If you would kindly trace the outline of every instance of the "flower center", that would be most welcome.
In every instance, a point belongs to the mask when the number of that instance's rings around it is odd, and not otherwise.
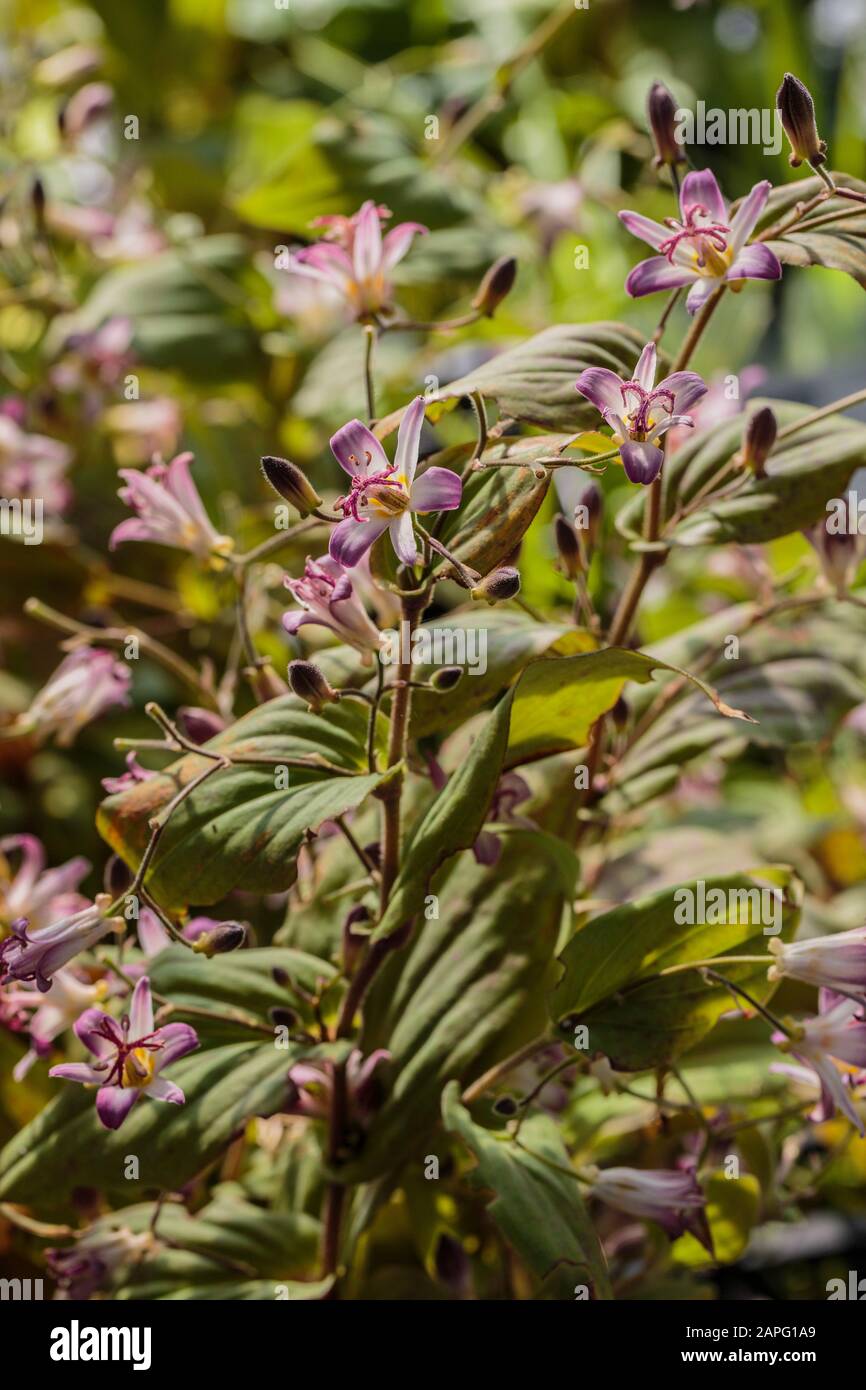
[[[698,216],[709,217],[708,211],[703,204],[693,204],[687,209],[684,222],[680,222],[673,218],[665,218],[665,225],[671,228],[673,235],[659,245],[659,251],[674,265],[674,252],[683,241],[694,243],[689,248],[696,269],[713,276],[720,274],[727,268],[730,257],[727,237],[730,233],[730,227],[722,223],[711,222],[697,223]]]
[[[343,515],[358,521],[367,520],[358,513],[361,508],[374,510],[383,516],[395,516],[406,510],[409,500],[403,479],[391,477],[397,465],[393,465],[376,473],[369,473],[352,476],[350,493],[337,499],[336,506],[342,509]],[[358,460],[355,455],[349,455],[349,462],[357,464]],[[368,451],[365,455],[368,466],[372,458]]]
[[[664,386],[648,392],[635,379],[620,386],[625,416],[632,438],[642,443],[657,423],[651,412],[653,404],[657,400],[669,416],[674,412],[674,394]],[[630,406],[630,395],[637,398],[637,406]]]
[[[141,1088],[146,1087],[153,1078],[155,1067],[155,1058],[150,1050],[145,1046],[139,1046],[133,1048],[127,1055],[123,1065],[122,1078],[122,1085],[126,1087]]]

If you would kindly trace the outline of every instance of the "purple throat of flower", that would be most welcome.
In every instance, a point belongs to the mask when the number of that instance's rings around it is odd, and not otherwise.
[[[695,217],[699,214],[708,216],[708,209],[702,204],[693,204],[686,211],[684,223],[674,218],[664,218],[665,225],[672,229],[673,235],[659,245],[659,251],[673,264],[673,257],[677,246],[684,240],[695,240],[697,244],[698,259],[697,264],[702,268],[705,264],[705,254],[700,243],[705,238],[717,252],[723,252],[727,249],[728,243],[727,238],[731,230],[729,226],[721,223],[695,224]]]
[[[399,480],[392,477],[397,464],[393,464],[389,467],[377,473],[352,476],[349,493],[337,499],[336,506],[342,509],[344,516],[351,516],[356,522],[365,520],[359,514],[358,508],[363,502],[368,489],[374,486],[402,487]],[[349,456],[349,463],[358,464],[358,458],[353,454]],[[365,450],[365,457],[368,464],[372,461],[372,454]]]
[[[664,401],[667,405],[669,414],[673,415],[675,402],[674,395],[671,391],[663,387],[648,392],[638,381],[633,380],[620,386],[624,411],[630,424],[631,432],[642,437],[650,433],[654,427],[650,422],[650,411],[655,400]],[[629,394],[637,396],[637,409],[629,409]]]
[[[116,1058],[102,1084],[124,1087],[127,1061],[137,1050],[142,1049],[148,1052],[160,1052],[164,1046],[156,1031],[134,1040],[128,1039],[129,1019],[127,1015],[123,1017],[120,1030],[113,1019],[107,1017],[98,1024],[93,1031],[111,1044],[116,1050]],[[93,1064],[95,1070],[100,1070],[100,1060]],[[107,1066],[107,1062],[103,1062],[101,1066]]]

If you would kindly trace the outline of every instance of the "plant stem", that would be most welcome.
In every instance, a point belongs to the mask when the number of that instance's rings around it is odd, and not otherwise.
[[[365,325],[364,329],[365,337],[364,364],[364,372],[368,423],[372,426],[375,419],[375,390],[373,372],[373,359],[376,337],[376,328],[372,325]]]

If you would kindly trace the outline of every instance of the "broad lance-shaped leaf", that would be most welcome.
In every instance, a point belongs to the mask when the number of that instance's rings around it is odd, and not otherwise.
[[[413,1151],[436,1120],[443,1086],[456,1076],[467,1083],[546,1029],[545,992],[555,982],[554,953],[564,904],[573,895],[575,856],[565,855],[563,844],[537,831],[503,830],[503,850],[496,867],[478,865],[470,854],[451,862],[432,882],[438,916],[418,917],[410,943],[385,961],[366,999],[360,1046],[365,1055],[380,1047],[391,1052],[389,1091],[356,1159],[337,1170],[346,1182],[366,1181],[394,1168]]]
[[[615,321],[584,324],[557,324],[494,357],[458,380],[449,383],[431,395],[431,402],[449,402],[477,391],[497,403],[501,415],[526,421],[552,431],[572,431],[597,421],[597,413],[575,389],[575,381],[586,367],[606,367],[628,381],[646,340],[635,329]]]
[[[799,885],[790,868],[771,866],[744,873],[710,878],[670,888],[623,905],[593,919],[576,933],[560,956],[564,972],[550,999],[550,1015],[569,1036],[579,1024],[588,1028],[587,1052],[603,1052],[618,1070],[633,1071],[667,1065],[705,1036],[733,1003],[725,986],[709,984],[698,969],[662,976],[664,969],[726,955],[766,956],[766,963],[719,965],[719,972],[763,1002],[774,992],[766,973],[773,960],[766,947],[772,937],[791,939],[799,914]]]
[[[285,890],[295,880],[295,857],[307,831],[356,807],[383,781],[383,774],[366,774],[366,706],[352,699],[328,706],[321,715],[313,715],[293,696],[283,696],[259,707],[203,746],[230,756],[274,759],[259,766],[234,766],[216,772],[181,803],[165,828],[145,882],[160,902],[172,906],[216,903],[235,888],[265,894]],[[204,770],[208,760],[189,753],[156,776],[104,801],[96,819],[101,834],[133,869],[139,863],[150,834],[149,821],[160,813],[179,789]],[[323,758],[348,774],[288,767],[285,779],[274,776],[281,759]]]
[[[373,942],[388,936],[407,923],[421,907],[431,875],[448,857],[471,846],[480,831],[501,770],[585,744],[595,721],[614,706],[627,680],[648,681],[655,669],[676,670],[704,692],[720,714],[747,721],[750,715],[726,705],[709,687],[697,678],[646,655],[615,647],[599,651],[532,662],[486,720],[465,762],[435,800],[404,851],[403,862],[385,912],[372,937]]]
[[[174,1107],[143,1097],[118,1131],[106,1131],[97,1120],[92,1089],[57,1080],[58,1096],[7,1144],[0,1155],[0,1200],[27,1203],[35,1201],[54,1211],[68,1208],[74,1188],[95,1186],[128,1199],[131,1195],[178,1189],[213,1161],[252,1116],[280,1113],[288,1102],[287,1072],[297,1058],[315,1056],[317,1050],[290,1045],[286,1050],[266,1041],[262,1043],[237,1043],[193,1053],[172,1066],[169,1077],[185,1092],[186,1104]],[[139,1178],[126,1177],[126,1157],[132,1153],[139,1159]]]
[[[550,475],[545,472],[539,478],[530,466],[472,472],[465,483],[461,508],[447,515],[441,530],[441,540],[462,564],[485,575],[505,561],[520,543],[544,501],[550,482]],[[443,575],[453,574],[453,567],[445,560],[441,567]]]
[[[505,1133],[494,1132],[474,1123],[467,1109],[461,1104],[459,1084],[451,1082],[442,1096],[442,1119],[447,1130],[459,1137],[478,1161],[470,1177],[473,1187],[490,1190],[494,1195],[487,1211],[511,1246],[540,1282],[540,1297],[574,1300],[576,1285],[587,1284],[591,1299],[610,1299],[612,1295],[603,1251],[582,1199],[577,1177],[569,1177],[570,1158],[556,1125],[548,1115],[531,1115],[522,1126],[520,1148]]]
[[[842,494],[855,470],[866,463],[866,424],[841,415],[832,415],[798,429],[778,441],[768,460],[764,478],[740,474],[741,484],[731,491],[734,469],[718,485],[731,495],[699,502],[689,515],[683,515],[662,539],[673,546],[721,544],[726,542],[761,543],[806,528],[827,517],[826,501]],[[776,415],[781,430],[814,412],[810,408],[778,400],[751,400],[741,414],[706,431],[697,430],[676,452],[663,471],[662,522],[670,522],[675,512],[687,507],[740,449],[746,422],[757,409],[767,404]],[[644,497],[636,497],[617,515],[617,528],[640,548]]]
[[[866,289],[866,206],[845,198],[831,195],[795,224],[767,244],[783,264],[801,267],[819,266],[846,272]],[[772,191],[761,219],[762,228],[787,220],[797,203],[806,202],[825,189],[824,181],[816,177],[785,185]],[[834,172],[831,176],[837,185],[866,195],[866,183],[847,174]]]

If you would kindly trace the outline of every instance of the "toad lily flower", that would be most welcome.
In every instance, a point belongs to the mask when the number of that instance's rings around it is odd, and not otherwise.
[[[380,442],[362,422],[356,419],[347,424],[332,437],[330,445],[336,459],[351,477],[351,491],[335,503],[346,518],[332,531],[329,547],[331,557],[347,569],[353,567],[387,528],[398,557],[406,565],[414,564],[418,554],[411,514],[455,509],[460,505],[463,486],[458,475],[446,468],[432,467],[415,480],[426,401],[419,395],[407,408],[399,428],[394,463],[390,464]]]
[[[85,725],[115,705],[129,705],[130,668],[108,651],[97,648],[78,648],[67,656],[33,700],[28,710],[19,716],[10,728],[10,732],[32,733],[40,742],[54,734],[59,747],[68,747]]]
[[[746,279],[781,279],[782,267],[773,252],[761,242],[746,245],[768,198],[771,186],[768,180],[755,185],[742,201],[732,219],[713,173],[709,170],[688,172],[682,183],[680,195],[681,220],[670,218],[662,225],[636,212],[624,211],[618,215],[626,228],[661,254],[640,263],[628,275],[625,288],[632,297],[640,297],[657,291],[691,285],[685,307],[693,315],[716,288],[724,283],[739,291]]]
[[[90,869],[90,861],[78,855],[57,868],[45,869],[45,850],[40,841],[32,835],[20,834],[0,838],[0,921],[9,924],[20,918],[26,918],[30,926],[37,929],[58,918],[84,908],[88,901],[75,891]],[[8,856],[18,850],[21,856],[17,872],[11,873]]]
[[[693,426],[693,419],[686,412],[709,390],[699,374],[686,371],[674,372],[654,387],[657,359],[655,344],[649,342],[642,352],[631,380],[624,381],[608,368],[587,368],[578,379],[575,386],[599,411],[614,431],[613,443],[621,445],[620,452],[625,472],[631,482],[651,484],[661,471],[664,454],[657,441],[673,426]]]
[[[198,1038],[194,1029],[185,1023],[171,1023],[155,1029],[149,980],[144,976],[137,983],[133,992],[129,1015],[118,1020],[94,1007],[82,1014],[75,1025],[75,1033],[97,1060],[92,1063],[68,1063],[50,1068],[50,1076],[98,1086],[96,1108],[99,1119],[106,1128],[118,1129],[142,1094],[173,1104],[184,1104],[185,1098],[181,1088],[159,1075],[163,1070],[198,1046]]]
[[[692,1171],[666,1170],[643,1170],[626,1167],[614,1167],[596,1173],[590,1190],[591,1195],[620,1211],[639,1218],[656,1221],[673,1240],[688,1230],[712,1254],[712,1244],[705,1213],[706,1199]]]
[[[398,224],[382,238],[382,222],[390,219],[391,211],[368,200],[353,217],[333,216],[316,218],[312,225],[326,227],[324,240],[290,254],[287,267],[290,272],[318,280],[337,290],[359,319],[367,319],[389,309],[391,289],[388,277],[395,266],[407,253],[416,234],[424,234],[429,230],[419,223],[409,222]]]
[[[768,942],[768,949],[775,959],[768,971],[768,979],[774,981],[788,977],[861,1001],[866,999],[866,926],[843,932],[793,943],[784,943],[775,937]]]
[[[343,641],[363,654],[380,649],[381,635],[366,612],[354,589],[351,577],[336,560],[328,554],[316,560],[306,558],[304,574],[301,578],[287,578],[283,581],[302,609],[288,612],[282,617],[285,631],[294,636],[303,625],[320,625],[331,630]]]
[[[123,521],[113,530],[109,539],[109,550],[126,541],[149,541],[185,550],[221,568],[232,549],[233,540],[217,533],[208,516],[190,473],[191,452],[178,454],[168,465],[158,461],[145,470],[125,469],[118,470],[127,485],[119,491],[120,498],[136,512],[136,516]]]
[[[135,1233],[124,1227],[114,1229],[98,1224],[81,1233],[72,1245],[62,1248],[48,1248],[45,1252],[47,1267],[58,1285],[57,1298],[62,1300],[87,1301],[97,1290],[105,1287],[106,1282],[117,1269],[137,1262],[158,1248],[158,1243],[151,1231]]]
[[[866,1135],[866,1125],[852,1104],[846,1081],[857,1080],[856,1074],[841,1072],[834,1059],[860,1071],[866,1067],[866,1023],[860,1015],[861,1006],[857,1001],[843,998],[827,1011],[794,1027],[790,1038],[782,1032],[773,1033],[773,1041],[782,1051],[789,1052],[816,1073],[821,1085],[821,1098],[813,1119],[824,1120],[831,1118],[836,1109],[845,1114],[862,1136]]]
[[[111,901],[108,894],[100,894],[92,905],[30,934],[25,918],[12,923],[12,934],[0,944],[0,984],[10,980],[34,981],[41,993],[47,993],[51,986],[52,977],[76,955],[89,949],[110,932],[122,930],[125,926],[124,918],[106,916]]]

